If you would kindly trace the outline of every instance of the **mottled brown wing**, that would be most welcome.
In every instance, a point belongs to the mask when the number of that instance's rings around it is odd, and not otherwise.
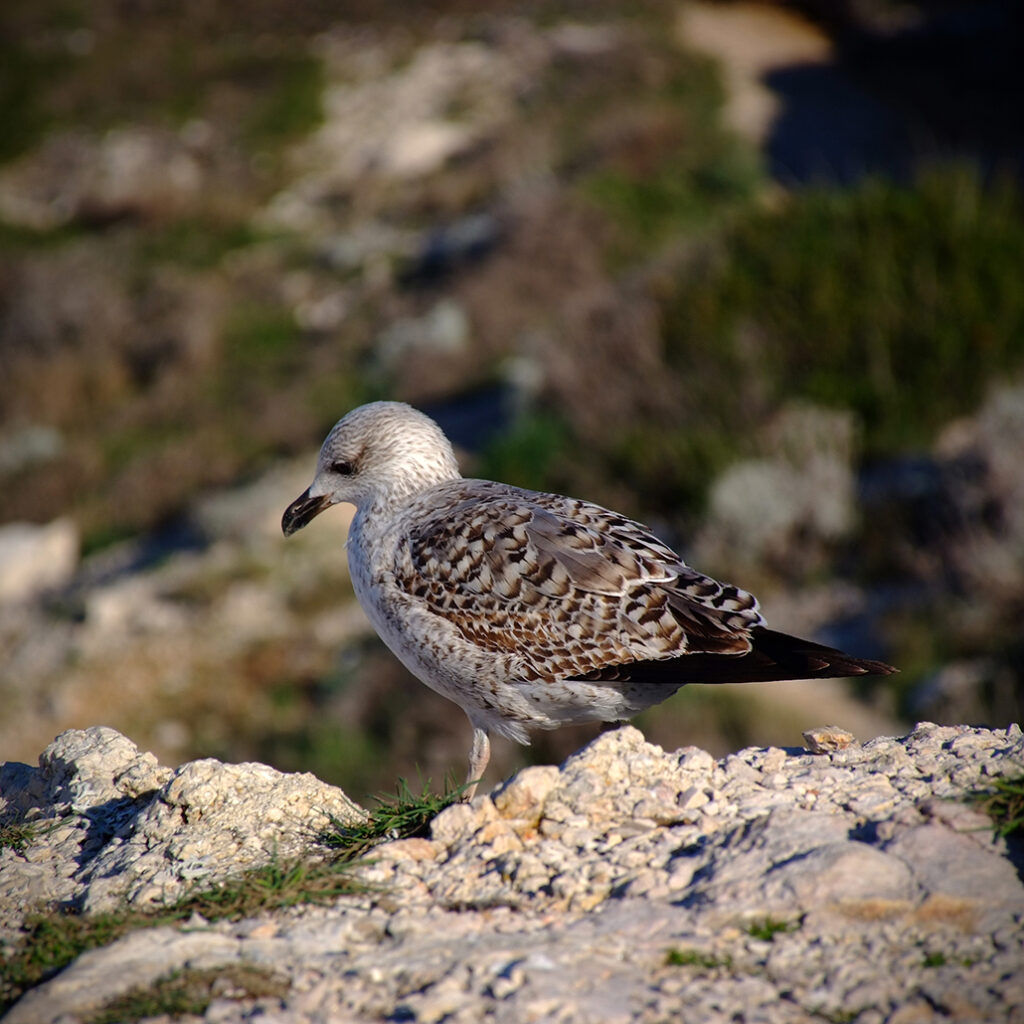
[[[744,591],[719,583],[687,567],[679,557],[641,525],[590,503],[478,481],[460,480],[445,486],[444,515],[427,515],[411,533],[409,546],[397,569],[400,584],[435,612],[456,624],[465,637],[483,649],[518,657],[526,679],[564,679],[639,660],[661,660],[690,652],[743,653],[750,649],[749,630],[762,622],[755,599]]]

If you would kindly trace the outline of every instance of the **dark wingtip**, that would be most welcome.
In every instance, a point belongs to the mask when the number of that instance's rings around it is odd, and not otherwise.
[[[807,678],[816,676],[838,678],[871,675],[890,675],[898,671],[895,667],[878,660],[856,658],[842,651],[796,637],[759,627],[752,631],[753,651],[765,654],[782,669],[794,671],[794,678]]]
[[[898,674],[901,670],[882,661],[870,660],[861,660],[854,663],[858,665],[858,675],[865,675],[869,674],[878,675],[887,675]]]
[[[750,633],[752,648],[747,654],[695,653],[661,661],[641,661],[605,667],[579,677],[586,680],[621,681],[664,684],[677,686],[689,683],[737,683],[797,679],[857,677],[868,675],[888,676],[897,672],[896,668],[882,661],[856,658],[836,649],[757,626]]]

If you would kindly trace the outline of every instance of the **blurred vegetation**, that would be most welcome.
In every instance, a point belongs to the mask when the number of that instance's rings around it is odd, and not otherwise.
[[[199,271],[215,268],[231,253],[268,240],[269,236],[243,221],[234,220],[218,223],[217,218],[184,216],[164,223],[150,225],[137,238],[136,256],[144,269],[168,264]]]
[[[251,999],[270,997],[283,998],[290,986],[288,980],[262,967],[242,964],[208,969],[189,968],[173,972],[142,988],[134,989],[106,1004],[103,1009],[85,1019],[87,1024],[113,1024],[159,1016],[174,1018],[203,1015],[212,1001],[218,998]]]
[[[676,381],[683,400],[666,418],[613,423],[596,447],[546,410],[535,413],[494,444],[485,463],[487,469],[541,489],[565,480],[566,451],[600,460],[603,473],[627,485],[656,514],[695,520],[702,510],[707,487],[736,458],[756,454],[757,431],[783,402],[797,398],[857,413],[865,459],[927,449],[941,426],[976,409],[992,381],[1024,370],[1024,294],[1017,271],[1024,260],[1024,196],[1013,178],[985,183],[975,169],[958,164],[929,167],[912,185],[872,179],[850,189],[817,188],[795,193],[768,211],[750,202],[710,233],[659,288],[664,377]],[[654,197],[650,208],[608,206],[608,213],[639,234],[644,223],[673,224],[660,216],[660,198]],[[633,195],[642,206],[643,189]]]
[[[583,195],[606,213],[619,229],[609,256],[618,267],[642,260],[651,251],[720,218],[723,212],[752,200],[765,179],[756,151],[725,129],[719,115],[725,95],[717,66],[706,57],[691,54],[673,62],[664,83],[658,83],[652,96],[649,82],[642,98],[644,116],[630,119],[623,114],[622,122],[629,125],[630,143],[584,176],[578,184]],[[631,97],[620,88],[614,92],[618,103],[630,103]]]
[[[537,490],[559,490],[559,482],[565,481],[567,464],[578,451],[569,426],[565,419],[551,412],[539,412],[522,417],[485,447],[475,468],[475,474],[484,479],[515,481],[519,486]]]
[[[0,145],[0,160],[19,155],[59,126],[103,129],[135,121],[161,122],[178,126],[191,119],[229,115],[238,139],[253,149],[265,150],[312,129],[321,119],[322,67],[309,51],[309,34],[329,27],[338,15],[332,4],[306,1],[285,6],[266,0],[247,5],[244,19],[238,17],[234,6],[221,2],[147,3],[129,11],[113,0],[92,0],[85,4],[60,0],[5,4],[0,17],[0,105],[5,112],[5,128]]]
[[[699,380],[727,375],[735,385],[707,393],[698,417],[705,422],[712,403],[720,423],[748,426],[753,415],[791,396],[856,410],[863,424],[868,455],[928,445],[940,425],[977,407],[990,380],[1024,366],[1024,294],[1017,272],[1024,249],[1024,204],[1018,184],[1008,177],[986,186],[969,166],[945,166],[927,170],[910,186],[875,180],[847,189],[812,189],[794,194],[775,211],[753,213],[737,221],[680,283],[665,312],[666,357],[672,366]],[[749,398],[756,383],[760,408],[750,409]]]

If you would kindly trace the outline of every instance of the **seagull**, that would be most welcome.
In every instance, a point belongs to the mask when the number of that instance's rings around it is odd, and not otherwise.
[[[893,667],[768,629],[752,594],[696,571],[641,523],[587,501],[461,476],[450,441],[432,419],[405,403],[375,402],[353,409],[332,428],[320,451],[313,483],[283,512],[282,530],[289,537],[333,504],[351,503],[356,509],[346,544],[354,592],[379,636],[414,676],[464,709],[473,730],[464,800],[471,800],[489,762],[491,733],[528,745],[530,731],[593,721],[621,722],[659,703],[688,683],[724,683],[891,674]]]

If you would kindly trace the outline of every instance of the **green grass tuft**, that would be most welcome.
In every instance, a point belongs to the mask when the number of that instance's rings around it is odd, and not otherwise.
[[[4,110],[4,130],[0,135],[0,162],[13,159],[43,139],[53,123],[53,116],[41,100],[41,91],[55,79],[59,80],[74,64],[74,58],[55,45],[42,46],[3,32],[0,36],[0,110]]]
[[[665,966],[692,966],[710,970],[720,968],[732,969],[732,958],[728,956],[722,957],[692,949],[683,949],[673,948],[666,953]]]
[[[86,917],[55,910],[28,915],[23,925],[24,934],[20,944],[0,965],[0,1014],[7,1010],[24,992],[50,977],[82,953],[94,948],[111,943],[133,927],[138,927],[143,916],[135,911],[99,914]]]
[[[769,917],[750,922],[747,929],[749,935],[756,939],[764,941],[772,941],[776,935],[789,933],[798,930],[799,926],[798,922],[786,921]]]
[[[751,200],[764,177],[756,150],[722,127],[720,112],[725,95],[717,65],[704,57],[662,49],[656,37],[646,43],[651,66],[644,75],[628,62],[618,70],[614,86],[598,76],[586,91],[587,71],[578,76],[582,84],[565,83],[566,91],[580,93],[570,115],[580,128],[567,125],[567,137],[582,129],[582,138],[575,148],[574,161],[586,169],[577,182],[583,200],[604,213],[616,234],[608,254],[611,265],[623,267],[649,258],[651,251],[713,221],[723,213]],[[605,136],[593,126],[618,126]]]
[[[465,787],[447,784],[442,795],[432,794],[429,790],[429,782],[425,783],[418,797],[411,792],[405,779],[400,779],[394,797],[379,796],[377,806],[371,810],[365,821],[351,824],[332,819],[332,831],[321,838],[329,848],[341,850],[347,859],[357,858],[381,842],[426,835],[431,819],[458,800]]]
[[[37,836],[36,828],[30,824],[6,824],[0,826],[0,849],[10,849],[18,853],[22,853],[30,846]]]
[[[236,921],[255,914],[305,903],[328,903],[341,896],[363,893],[367,889],[347,872],[351,858],[340,858],[330,861],[309,863],[301,861],[282,863],[277,860],[210,888],[187,896],[174,906],[170,912],[176,920],[186,919],[197,913],[210,920],[226,919]]]
[[[641,246],[658,245],[679,232],[703,225],[720,206],[740,203],[750,198],[759,179],[760,172],[753,154],[738,142],[722,139],[696,163],[687,157],[685,147],[666,153],[653,173],[634,174],[624,170],[606,169],[592,175],[582,185],[583,195],[608,213],[619,226],[627,230],[629,244],[622,255],[633,257]]]
[[[1019,774],[996,779],[992,783],[991,787],[971,795],[972,800],[992,819],[997,834],[1004,838],[1024,832],[1024,771]]]

